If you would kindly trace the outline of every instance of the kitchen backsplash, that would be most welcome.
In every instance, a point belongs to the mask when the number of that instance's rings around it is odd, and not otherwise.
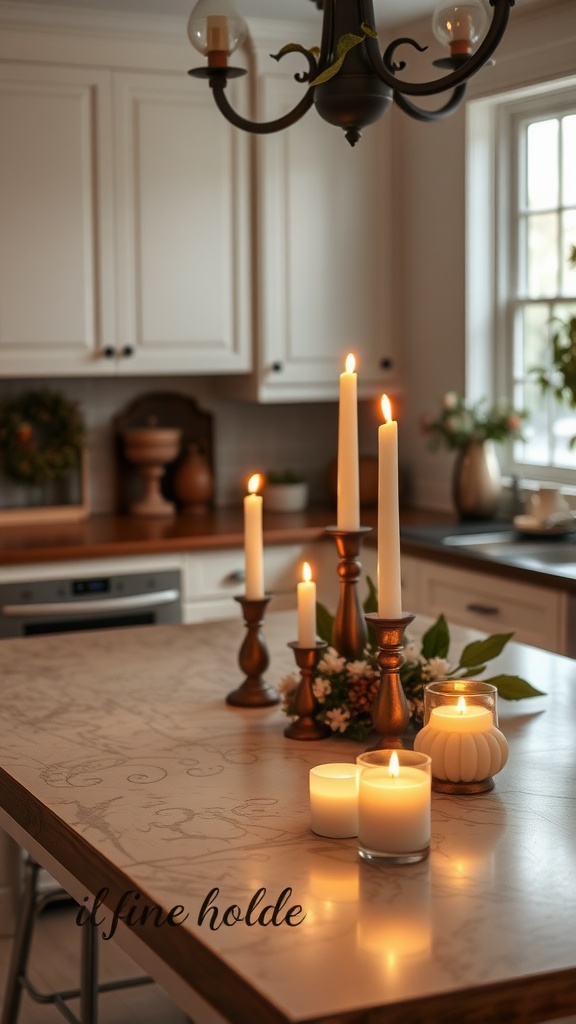
[[[191,396],[214,417],[215,504],[221,507],[239,504],[246,479],[250,472],[289,468],[300,473],[308,480],[311,501],[328,500],[327,472],[337,452],[337,402],[321,403],[262,405],[224,399],[215,394],[209,378],[193,379],[166,377],[159,380],[128,378],[9,380],[0,382],[0,399],[35,389],[46,388],[57,390],[80,403],[90,433],[90,461],[91,513],[114,512],[114,448],[111,423],[114,417],[136,398],[152,391],[172,391]],[[375,455],[377,444],[378,409],[374,402],[362,402],[359,406],[360,452]]]

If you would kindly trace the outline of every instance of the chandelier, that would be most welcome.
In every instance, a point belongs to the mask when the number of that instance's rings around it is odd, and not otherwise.
[[[188,35],[193,45],[207,57],[207,66],[190,70],[189,75],[207,79],[219,110],[231,124],[248,132],[266,134],[282,130],[294,124],[314,105],[323,119],[343,129],[350,144],[355,146],[364,127],[378,120],[394,102],[409,116],[425,122],[438,120],[451,114],[463,100],[468,80],[489,61],[504,34],[513,0],[490,0],[491,18],[483,0],[463,0],[459,3],[440,0],[433,15],[432,27],[438,40],[448,47],[448,55],[432,63],[448,73],[427,82],[406,81],[396,76],[406,68],[406,60],[394,58],[400,47],[405,54],[410,47],[422,54],[427,48],[408,36],[393,40],[381,55],[375,27],[373,0],[311,0],[324,12],[320,48],[307,49],[299,44],[289,44],[270,57],[278,61],[289,53],[299,53],[307,60],[308,69],[295,75],[296,81],[307,84],[307,91],[291,111],[273,121],[253,122],[238,114],[229,103],[225,92],[227,80],[246,74],[245,69],[229,66],[228,57],[242,44],[247,34],[246,24],[235,9],[233,0],[199,0],[188,21]],[[447,91],[451,92],[443,106],[434,110],[422,109],[411,97],[433,96]]]

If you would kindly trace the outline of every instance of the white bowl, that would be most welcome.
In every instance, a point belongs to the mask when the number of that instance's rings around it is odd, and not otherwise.
[[[266,483],[263,492],[263,506],[265,511],[276,512],[293,512],[305,510],[308,502],[308,484],[304,482],[294,483],[276,484]]]

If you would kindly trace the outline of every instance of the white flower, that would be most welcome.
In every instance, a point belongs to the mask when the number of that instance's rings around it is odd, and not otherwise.
[[[446,679],[450,672],[450,666],[448,660],[438,657],[433,657],[424,663],[424,666],[422,672],[423,678],[427,680],[435,680]]]
[[[324,703],[327,695],[331,694],[331,686],[330,681],[317,676],[312,683],[312,689],[315,696],[319,703]]]
[[[330,646],[319,663],[318,668],[319,672],[324,672],[328,674],[337,674],[342,672],[346,663],[346,659],[337,655],[337,652]]]
[[[374,677],[374,669],[367,661],[358,660],[347,664],[347,671],[350,681],[354,682],[361,679],[370,679]]]
[[[444,426],[447,432],[451,434],[455,434],[459,432],[462,428],[461,420],[456,416],[452,415],[447,417],[444,423]]]
[[[299,681],[294,675],[287,675],[277,684],[277,690],[279,694],[285,697],[289,697],[293,693],[297,686]]]
[[[350,720],[350,712],[341,708],[337,708],[326,713],[326,719],[331,729],[335,732],[345,732]]]
[[[408,642],[403,649],[404,663],[407,665],[415,665],[419,663],[423,660],[420,654],[417,646],[415,642]]]
[[[453,391],[449,391],[444,395],[443,402],[444,408],[451,410],[457,408],[459,403],[459,398],[457,393]]]

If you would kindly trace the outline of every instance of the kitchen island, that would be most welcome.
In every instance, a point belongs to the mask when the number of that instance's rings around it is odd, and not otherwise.
[[[309,828],[308,771],[313,764],[353,759],[364,746],[338,737],[305,743],[284,738],[285,717],[279,707],[245,710],[227,706],[224,696],[241,681],[236,657],[244,632],[240,623],[164,626],[9,640],[0,644],[3,697],[0,713],[0,823],[23,845],[86,907],[104,887],[106,907],[114,908],[129,889],[174,914],[173,925],[119,924],[114,938],[167,989],[186,1012],[204,1022],[225,1018],[237,1024],[300,1024],[304,1022],[414,1024],[441,1020],[446,1024],[546,1021],[576,1013],[576,768],[574,753],[576,666],[572,660],[512,644],[493,667],[527,677],[548,695],[514,704],[500,701],[500,727],[510,743],[510,757],[492,792],[469,798],[433,793],[432,850],[428,861],[412,866],[381,867],[359,862],[355,839],[331,840],[314,835]],[[271,658],[267,679],[275,684],[295,666],[287,644],[296,634],[295,613],[270,613],[264,627]],[[221,923],[226,908],[236,904],[244,915],[252,897],[265,888],[259,908],[286,899],[272,924]]]

